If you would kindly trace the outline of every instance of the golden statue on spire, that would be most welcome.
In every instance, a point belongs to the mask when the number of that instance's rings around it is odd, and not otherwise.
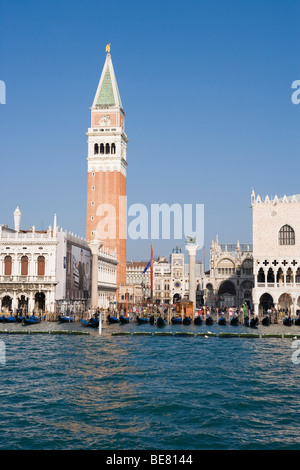
[[[110,53],[110,48],[111,44],[107,44],[106,47],[106,52],[109,53]]]

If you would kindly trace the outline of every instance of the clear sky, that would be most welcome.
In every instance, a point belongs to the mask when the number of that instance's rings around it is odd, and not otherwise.
[[[252,240],[250,197],[252,187],[262,196],[300,194],[299,149],[300,106],[291,102],[291,83],[300,79],[299,55],[300,0],[163,0],[58,1],[54,0],[0,0],[0,79],[6,82],[6,105],[0,105],[1,202],[0,209],[0,223],[13,226],[13,212],[18,204],[22,213],[22,228],[27,229],[34,224],[39,229],[48,227],[57,212],[59,226],[85,237],[87,161],[87,130],[90,125],[90,109],[105,60],[105,45],[111,42],[111,54],[126,117],[126,132],[129,139],[127,184],[128,204],[142,203],[149,207],[153,203],[205,204],[205,250],[208,255],[211,241],[218,234],[221,243],[246,243]],[[150,255],[150,241],[127,241],[127,259],[148,259]],[[184,244],[183,240],[158,241],[154,241],[154,255],[168,255],[174,246]]]

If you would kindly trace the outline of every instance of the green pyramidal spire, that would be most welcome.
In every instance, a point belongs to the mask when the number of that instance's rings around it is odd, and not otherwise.
[[[122,104],[114,71],[110,53],[110,47],[106,49],[107,53],[106,59],[101,76],[93,104],[93,107],[109,106],[113,107],[116,106],[122,108]]]

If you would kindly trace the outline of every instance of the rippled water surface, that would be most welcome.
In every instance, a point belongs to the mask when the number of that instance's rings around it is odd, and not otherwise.
[[[134,449],[157,450],[232,449],[298,449],[300,414],[299,390],[300,366],[292,361],[292,338],[240,338],[203,337],[111,336],[114,331],[158,331],[157,327],[130,325],[105,325],[102,336],[92,329],[89,336],[37,334],[17,335],[3,333],[4,329],[19,330],[24,326],[3,324],[0,328],[0,339],[5,342],[6,364],[1,364],[0,413],[1,449],[81,449],[130,450]],[[250,332],[243,326],[177,326],[169,325],[163,331],[216,332]],[[300,333],[300,327],[293,326],[289,328],[277,325],[267,327],[259,326],[257,333]],[[44,323],[26,328],[33,330],[69,329],[83,331],[79,324],[61,325]]]

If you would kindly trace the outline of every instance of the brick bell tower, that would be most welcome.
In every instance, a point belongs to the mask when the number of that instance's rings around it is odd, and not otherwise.
[[[90,241],[96,239],[100,240],[104,246],[116,251],[118,260],[117,275],[117,286],[126,282],[126,234],[127,230],[126,187],[126,171],[127,163],[126,158],[127,144],[128,140],[124,130],[125,115],[122,104],[113,67],[109,43],[106,47],[107,55],[91,110],[91,126],[88,130],[88,159],[87,209],[86,239]]]

